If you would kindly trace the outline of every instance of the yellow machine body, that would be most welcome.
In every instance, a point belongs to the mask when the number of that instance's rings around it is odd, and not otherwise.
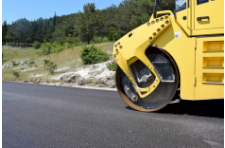
[[[224,11],[224,0],[209,0],[203,3],[199,3],[199,0],[189,0],[189,3],[186,4],[186,8],[178,12],[174,15],[171,11],[162,11],[156,12],[156,19],[152,16],[148,22],[129,32],[115,43],[113,49],[113,58],[131,82],[135,90],[141,99],[151,94],[157,87],[160,83],[160,79],[157,75],[152,64],[146,56],[145,53],[146,49],[150,46],[163,50],[171,56],[175,62],[179,72],[180,94],[181,99],[188,100],[197,100],[220,99],[224,98]],[[130,65],[138,60],[142,61],[156,77],[154,81],[150,86],[143,88],[138,87],[134,79]]]

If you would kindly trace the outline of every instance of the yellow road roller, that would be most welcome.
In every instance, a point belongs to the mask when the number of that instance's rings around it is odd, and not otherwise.
[[[122,99],[132,108],[136,110],[148,112],[156,111],[163,108],[174,99],[175,95],[184,100],[201,100],[224,99],[224,0],[175,0],[176,8],[175,13],[169,10],[159,11],[154,11],[148,22],[140,26],[129,32],[113,44],[113,58],[118,66],[116,73],[116,84],[118,92]]]

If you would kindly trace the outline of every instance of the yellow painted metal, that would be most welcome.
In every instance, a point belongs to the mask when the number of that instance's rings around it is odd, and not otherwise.
[[[180,26],[180,25],[175,19],[172,13],[172,11],[170,16],[171,20],[171,24],[173,24],[159,37],[152,43],[158,46],[163,49],[171,55],[176,63],[179,70],[180,76],[180,95],[182,99],[190,100],[194,100],[194,92],[195,86],[194,88],[195,78],[195,38],[190,38]],[[179,34],[176,37],[175,34]]]
[[[113,58],[128,77],[132,83],[135,89],[141,98],[145,97],[155,90],[160,82],[160,80],[151,63],[148,59],[145,54],[146,49],[151,45],[167,52],[175,60],[180,76],[180,95],[183,100],[196,100],[219,99],[224,97],[224,37],[211,37],[207,36],[203,37],[203,35],[224,35],[224,13],[220,13],[224,10],[224,1],[217,0],[215,1],[209,0],[209,2],[201,4],[197,4],[197,0],[189,0],[189,8],[187,2],[187,9],[185,9],[176,13],[176,19],[172,11],[161,11],[157,13],[158,18],[153,18],[153,15],[148,22],[133,30],[127,34],[115,43],[113,53]],[[139,88],[134,79],[130,66],[133,63],[138,60],[141,60],[151,71],[156,77],[154,83],[146,88]],[[207,19],[197,20],[198,17],[203,17],[205,16],[209,16],[209,20]],[[146,92],[144,95],[140,92]]]
[[[224,0],[209,0],[208,2],[200,4],[195,3],[193,6],[194,16],[193,21],[194,23],[192,35],[197,35],[202,34],[200,35],[215,34],[213,35],[219,34],[223,34],[224,32]],[[207,16],[210,18],[208,19],[197,20],[198,17],[202,17],[203,16]]]
[[[159,22],[157,24],[156,21],[157,19],[152,18],[145,24],[141,26],[130,32],[122,38],[115,43],[114,48],[113,55],[114,53],[114,59],[131,81],[133,83],[134,87],[140,96],[144,97],[150,94],[156,88],[160,81],[154,69],[150,69],[156,76],[156,81],[148,88],[151,92],[147,92],[144,96],[139,92],[148,90],[139,88],[135,82],[129,65],[133,64],[128,60],[133,60],[133,56],[140,60],[148,67],[152,67],[151,62],[146,58],[145,51],[151,44],[156,45],[167,51],[175,60],[178,66],[180,72],[181,78],[181,89],[184,91],[181,91],[181,95],[184,98],[194,99],[194,69],[195,51],[194,49],[195,45],[195,41],[193,38],[189,38],[182,30],[176,22],[173,13],[170,11],[164,11],[164,13],[168,13],[171,15],[158,18]],[[178,37],[175,39],[175,33],[178,33]],[[157,29],[161,29],[159,33],[157,33]],[[161,18],[163,20],[160,22]],[[156,34],[154,37],[154,32]],[[119,47],[122,46],[122,48]]]
[[[209,35],[213,35],[222,34],[224,33],[224,1],[222,0],[210,0],[207,2],[200,4],[197,3],[197,0],[189,0],[189,8],[187,3],[186,9],[176,12],[176,19],[179,24],[180,24],[181,28],[189,35],[187,36]],[[204,17],[206,16],[210,17],[208,18],[210,19],[204,19],[198,20],[199,17]],[[186,17],[186,19],[183,18]]]
[[[224,41],[224,37],[209,37],[207,38],[197,38],[196,63],[196,79],[195,96],[195,100],[218,99],[224,98],[224,46],[223,48]]]
[[[203,68],[208,69],[224,69],[224,57],[203,57]]]
[[[221,42],[221,40],[219,41],[212,41],[204,42],[203,45],[204,43],[203,52],[210,52],[214,53],[219,52],[224,52],[224,42]]]
[[[223,24],[224,22],[224,1],[222,0],[209,0],[208,2],[200,4],[195,3],[194,8],[195,13],[194,20],[195,23],[194,28],[196,30],[204,30],[218,28],[222,28],[223,30],[224,26]],[[203,17],[206,16],[209,18],[207,19],[196,20],[198,19],[196,18]]]
[[[190,8],[184,10],[182,10],[176,13],[176,20],[177,24],[179,24],[183,31],[189,36],[191,35],[191,30],[192,32],[191,27],[191,21]],[[186,17],[186,19],[183,18]]]
[[[147,96],[155,90],[160,82],[160,79],[154,69],[152,64],[146,56],[145,51],[157,37],[158,37],[171,25],[170,18],[168,15],[159,18],[153,19],[152,19],[148,22],[137,28],[131,32],[130,32],[122,38],[115,43],[114,47],[113,56],[114,54],[114,59],[127,76],[131,81],[134,86],[135,89],[138,93],[141,98],[143,98]],[[135,81],[131,71],[130,66],[135,61],[134,59],[138,60],[138,59],[142,61],[156,77],[154,82],[149,86],[145,88],[139,88]],[[140,92],[145,92],[144,94]]]

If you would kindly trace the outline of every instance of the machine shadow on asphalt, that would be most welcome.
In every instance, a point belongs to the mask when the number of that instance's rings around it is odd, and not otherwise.
[[[152,113],[169,114],[171,114],[184,115],[184,114],[196,116],[214,117],[219,118],[224,118],[224,100],[220,100],[196,101],[187,101],[183,100],[178,103],[172,104],[167,105],[166,107],[158,111]],[[126,108],[131,110],[135,110],[128,106]]]

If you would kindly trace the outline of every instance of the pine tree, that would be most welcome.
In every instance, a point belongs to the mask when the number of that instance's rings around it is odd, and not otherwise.
[[[95,21],[95,4],[91,3],[91,4],[89,3],[85,5],[84,4],[83,11],[84,9],[84,13],[81,13],[80,11],[78,21],[79,35],[82,41],[87,42],[89,45],[94,35],[94,28],[96,24],[95,23],[96,19]]]
[[[55,11],[54,20],[53,18],[53,22],[54,28],[56,25],[56,16],[57,18],[56,13]]]
[[[2,43],[3,45],[6,44],[7,41],[6,40],[7,28],[8,30],[6,19],[3,23],[2,30]]]

